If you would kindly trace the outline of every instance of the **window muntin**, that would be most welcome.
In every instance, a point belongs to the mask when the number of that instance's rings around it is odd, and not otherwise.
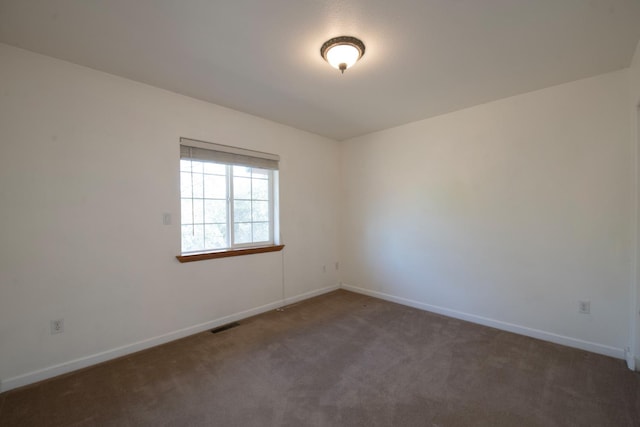
[[[226,164],[183,157],[180,162],[182,250],[183,254],[206,252],[269,245],[274,243],[274,176],[277,171],[242,165]]]

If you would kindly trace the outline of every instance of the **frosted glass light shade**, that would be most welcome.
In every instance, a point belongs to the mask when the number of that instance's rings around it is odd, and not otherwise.
[[[342,45],[337,45],[330,48],[329,49],[326,54],[326,59],[330,65],[339,70],[341,64],[345,64],[345,68],[347,69],[354,65],[359,58],[360,57],[360,53],[357,48],[351,45],[346,44]]]
[[[321,55],[330,65],[344,73],[344,70],[352,66],[364,55],[365,47],[361,40],[348,36],[340,36],[329,40],[323,44],[320,51]]]

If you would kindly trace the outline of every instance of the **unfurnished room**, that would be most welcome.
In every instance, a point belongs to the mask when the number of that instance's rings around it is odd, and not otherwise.
[[[640,426],[640,0],[232,0],[0,0],[0,426]]]

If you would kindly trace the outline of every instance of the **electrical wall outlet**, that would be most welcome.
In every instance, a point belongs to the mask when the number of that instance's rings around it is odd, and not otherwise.
[[[581,314],[590,314],[590,301],[579,301],[579,303],[578,312]]]
[[[58,319],[56,320],[51,320],[50,325],[51,335],[56,334],[64,332],[64,319]]]

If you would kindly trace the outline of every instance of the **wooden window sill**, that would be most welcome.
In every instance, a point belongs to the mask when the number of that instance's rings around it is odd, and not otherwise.
[[[187,255],[179,255],[175,257],[182,263],[228,257],[247,255],[261,253],[281,251],[285,245],[272,245],[269,246],[241,249],[233,249],[215,252]]]

